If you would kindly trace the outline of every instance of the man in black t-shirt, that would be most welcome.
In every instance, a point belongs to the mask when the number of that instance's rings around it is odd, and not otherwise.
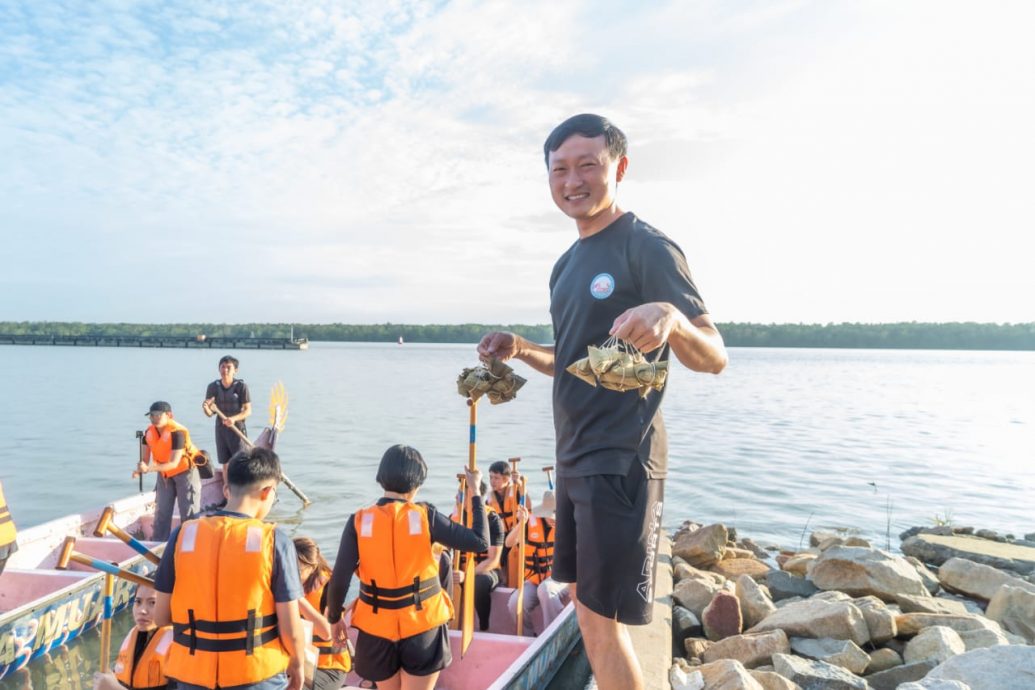
[[[623,625],[649,623],[653,601],[656,547],[661,523],[664,478],[667,470],[667,439],[660,411],[663,390],[641,397],[637,391],[618,392],[589,385],[564,370],[587,353],[587,345],[601,345],[612,336],[665,361],[671,352],[685,366],[697,372],[721,373],[728,361],[724,345],[691,278],[683,253],[668,237],[617,205],[616,192],[628,169],[626,136],[605,117],[579,114],[558,126],[545,141],[544,152],[552,197],[559,209],[575,221],[579,238],[556,262],[550,280],[551,312],[556,342],[554,346],[540,346],[510,332],[487,333],[477,347],[481,357],[516,358],[552,377],[557,460],[556,536],[553,579],[572,584],[580,627],[599,689],[643,690],[643,678]]]
[[[242,440],[231,427],[236,426],[241,433],[247,435],[247,429],[244,421],[251,413],[252,408],[248,386],[243,380],[235,378],[240,362],[229,354],[219,359],[219,378],[208,385],[203,403],[203,411],[209,418],[216,414],[212,408],[213,404],[227,419],[216,418],[215,431],[215,438],[218,461],[223,467],[225,483],[226,477],[226,464],[237,451],[242,449]]]

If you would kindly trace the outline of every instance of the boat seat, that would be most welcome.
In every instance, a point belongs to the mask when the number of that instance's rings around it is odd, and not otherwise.
[[[6,568],[0,576],[0,614],[48,596],[92,576],[93,572],[47,569],[28,569]]]

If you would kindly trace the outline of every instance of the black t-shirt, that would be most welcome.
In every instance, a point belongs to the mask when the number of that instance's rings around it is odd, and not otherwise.
[[[232,416],[240,413],[244,404],[251,402],[249,389],[246,383],[240,379],[235,379],[229,388],[224,388],[219,378],[208,385],[204,399],[215,398],[215,406],[226,416]],[[245,423],[243,419],[235,424],[241,430],[245,430]],[[222,426],[222,420],[217,416],[215,420],[217,428]]]
[[[707,311],[693,282],[683,252],[668,237],[628,212],[603,230],[587,238],[578,240],[557,260],[550,279],[551,313],[556,341],[553,398],[558,474],[564,476],[585,476],[599,474],[626,474],[637,457],[653,479],[664,477],[667,471],[667,439],[660,410],[663,391],[652,391],[644,400],[636,390],[623,393],[589,385],[564,370],[572,363],[587,356],[587,346],[604,344],[615,319],[627,309],[651,302],[669,302],[691,319]],[[666,344],[659,356],[668,360],[669,349]],[[658,352],[647,354],[652,361]]]

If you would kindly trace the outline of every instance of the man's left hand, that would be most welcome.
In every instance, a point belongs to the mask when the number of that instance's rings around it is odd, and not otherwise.
[[[609,334],[633,345],[642,352],[649,353],[666,344],[673,331],[686,317],[671,304],[663,302],[652,302],[628,309],[616,318]]]
[[[221,420],[223,425],[227,427],[232,427],[234,426],[234,422],[228,417]]]

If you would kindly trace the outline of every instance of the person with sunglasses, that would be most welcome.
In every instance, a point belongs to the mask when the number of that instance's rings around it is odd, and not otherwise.
[[[141,440],[139,465],[133,476],[154,472],[158,474],[155,487],[156,501],[152,539],[156,541],[163,541],[169,538],[174,503],[178,502],[181,522],[192,518],[200,513],[201,483],[199,472],[192,460],[199,451],[193,446],[188,429],[175,421],[170,403],[156,400],[151,406],[147,414],[151,422]]]

